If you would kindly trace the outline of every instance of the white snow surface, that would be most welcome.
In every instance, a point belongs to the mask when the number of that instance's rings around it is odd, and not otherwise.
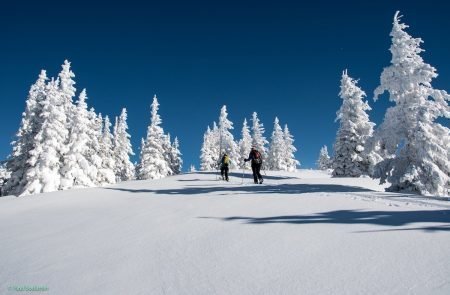
[[[332,178],[323,171],[301,170],[294,173],[268,171],[263,185],[253,185],[248,172],[242,185],[242,171],[232,173],[228,183],[218,180],[213,172],[189,173],[156,180],[129,181],[107,187],[70,190],[23,197],[0,197],[0,294],[9,294],[8,286],[48,286],[47,294],[412,294],[450,294],[450,202],[445,199],[429,198],[382,192],[384,188],[369,178]]]

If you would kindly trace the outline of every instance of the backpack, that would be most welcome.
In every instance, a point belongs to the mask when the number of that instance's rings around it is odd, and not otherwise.
[[[228,166],[230,162],[230,159],[228,155],[224,156],[222,159],[222,163],[224,166]]]
[[[255,150],[253,154],[254,155],[253,159],[253,163],[257,164],[261,164],[262,163],[262,159],[261,155],[259,151]]]

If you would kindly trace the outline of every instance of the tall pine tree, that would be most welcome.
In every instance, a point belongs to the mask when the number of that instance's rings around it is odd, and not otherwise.
[[[320,152],[319,157],[317,161],[317,166],[319,170],[327,170],[332,168],[332,162],[328,153],[327,146],[325,145],[321,148]]]
[[[52,80],[46,87],[47,99],[42,102],[42,112],[41,117],[43,121],[42,125],[35,138],[35,143],[34,148],[30,152],[31,157],[29,161],[31,167],[26,174],[26,185],[21,195],[25,195],[55,191],[60,189],[62,160],[67,151],[68,134],[67,122],[64,98],[59,90],[59,80]]]
[[[99,171],[99,182],[102,184],[111,184],[115,183],[115,177],[114,170],[115,164],[113,148],[113,142],[114,138],[111,132],[111,123],[108,116],[106,116],[103,121],[104,122],[100,144],[100,151],[99,155],[101,159],[101,168]]]
[[[260,152],[263,159],[264,160],[268,159],[267,158],[267,150],[266,146],[268,145],[268,142],[264,136],[265,129],[264,128],[258,117],[256,112],[255,111],[252,115],[252,145]]]
[[[234,168],[238,167],[236,163],[239,158],[239,152],[238,147],[234,139],[234,137],[230,130],[234,130],[233,124],[228,118],[228,113],[225,104],[221,109],[219,120],[219,149],[222,154],[227,153],[231,159],[231,163],[230,168]]]
[[[88,174],[92,164],[89,161],[89,148],[88,146],[90,139],[88,134],[90,129],[87,105],[86,102],[87,97],[85,88],[79,95],[79,99],[76,107],[72,113],[73,117],[71,120],[72,123],[69,134],[68,149],[67,153],[64,155],[63,164],[61,171],[61,185],[60,189],[69,189],[73,187],[89,187],[94,186],[94,183]]]
[[[115,170],[116,179],[120,181],[124,181],[134,179],[135,175],[135,169],[133,164],[130,160],[130,156],[134,155],[131,144],[130,139],[131,136],[128,134],[127,113],[126,108],[123,108],[119,119],[116,118],[116,122],[114,130],[114,148]]]
[[[384,120],[376,134],[380,146],[383,150],[384,160],[375,166],[374,176],[381,178],[382,183],[388,181],[391,185],[388,190],[413,192],[428,195],[448,195],[447,187],[450,183],[450,168],[448,139],[450,130],[435,121],[441,117],[450,117],[450,109],[448,103],[450,96],[446,91],[434,89],[431,84],[432,79],[437,77],[436,69],[430,65],[424,62],[420,54],[424,50],[419,47],[423,41],[419,38],[413,38],[405,30],[408,26],[400,22],[399,11],[394,15],[393,27],[391,32],[392,44],[389,50],[392,54],[391,65],[382,71],[380,85],[375,91],[375,100],[386,91],[389,93],[389,100],[396,104],[387,110]]]
[[[279,123],[279,120],[276,116],[274,123],[274,125],[269,148],[268,155],[266,161],[268,169],[277,171],[282,170],[284,171],[287,170],[286,155],[286,145],[283,134],[283,131]]]
[[[13,195],[17,195],[21,194],[25,185],[27,180],[25,176],[28,169],[32,168],[29,160],[31,156],[29,152],[35,148],[35,137],[42,127],[43,119],[41,116],[44,102],[47,99],[46,94],[47,89],[46,82],[47,78],[46,71],[42,70],[35,84],[31,86],[26,103],[25,111],[23,112],[20,127],[16,135],[16,139],[12,142],[13,150],[6,163],[6,168],[10,175],[8,181],[2,189],[4,195],[12,194]]]
[[[141,157],[139,165],[138,178],[141,179],[160,179],[173,173],[167,160],[167,149],[163,148],[167,139],[161,126],[162,121],[158,113],[159,105],[156,94],[151,105],[151,121],[147,133],[147,137],[141,153]]]
[[[333,176],[338,177],[358,177],[369,172],[369,163],[364,149],[367,139],[372,136],[374,123],[370,122],[366,111],[370,110],[369,105],[362,99],[367,95],[357,85],[357,81],[348,76],[346,69],[342,75],[340,96],[343,100],[342,106],[338,112],[336,120],[340,121],[340,125],[334,146],[333,171]]]
[[[286,171],[293,172],[297,169],[298,166],[300,166],[300,162],[295,158],[295,153],[297,149],[294,145],[294,139],[290,132],[287,124],[286,123],[283,132],[283,137],[285,144],[285,159]]]
[[[244,119],[243,125],[241,133],[241,138],[239,142],[239,149],[240,153],[239,162],[239,168],[249,168],[250,164],[249,162],[245,162],[244,159],[248,158],[248,156],[250,152],[252,144],[252,139],[248,125],[247,121],[248,120]]]

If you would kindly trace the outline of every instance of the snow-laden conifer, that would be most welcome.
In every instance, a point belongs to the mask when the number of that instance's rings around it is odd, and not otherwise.
[[[200,159],[201,161],[200,170],[205,171],[209,171],[218,169],[218,165],[220,158],[219,153],[220,155],[220,132],[216,122],[213,122],[213,126],[212,130],[208,125],[206,133],[204,135],[204,140],[202,146]]]
[[[31,157],[29,160],[30,168],[26,174],[26,185],[21,195],[25,195],[55,191],[60,189],[62,160],[67,151],[66,141],[68,143],[68,131],[66,123],[67,121],[64,100],[59,89],[59,80],[53,80],[48,83],[46,91],[48,97],[42,103],[42,111],[41,118],[43,122],[41,127],[35,138],[34,148],[30,152]]]
[[[65,60],[61,67],[62,69],[58,76],[59,78],[59,88],[61,92],[61,96],[62,102],[66,110],[66,115],[73,107],[73,99],[75,96],[76,88],[73,86],[77,83],[72,79],[76,76],[71,69],[71,63],[67,60]]]
[[[181,156],[182,156],[180,149],[180,146],[179,141],[177,137],[175,137],[173,144],[172,142],[171,157],[171,169],[174,175],[181,173],[183,161]]]
[[[294,138],[292,134],[290,132],[287,124],[286,123],[283,132],[283,137],[285,144],[285,159],[286,171],[287,171],[291,172],[296,171],[297,167],[300,166],[300,162],[295,158],[295,153],[297,149],[294,145]]]
[[[319,170],[327,170],[332,168],[332,163],[330,157],[328,153],[327,147],[325,144],[320,150],[319,158],[318,158],[317,162],[317,166]]]
[[[88,145],[88,160],[90,164],[90,168],[88,174],[92,181],[96,185],[101,185],[101,181],[99,180],[103,177],[100,174],[100,169],[102,168],[101,145],[101,141],[103,125],[103,118],[101,114],[97,114],[94,108],[91,108],[88,113],[89,123],[89,129],[88,134],[89,138]]]
[[[245,162],[244,159],[248,158],[248,156],[250,152],[252,144],[252,138],[251,136],[249,127],[246,119],[244,119],[243,125],[241,133],[241,138],[239,142],[239,149],[240,153],[239,162],[239,168],[249,168],[250,164],[249,162]]]
[[[342,74],[340,96],[343,100],[340,110],[338,111],[336,120],[340,122],[340,126],[338,130],[334,147],[333,170],[333,176],[338,177],[358,177],[369,172],[369,164],[364,149],[367,139],[372,136],[374,123],[370,122],[368,115],[366,111],[370,110],[369,104],[362,99],[367,95],[357,85],[357,81],[348,76],[346,69]]]
[[[208,125],[206,132],[204,133],[204,137],[201,150],[200,161],[200,171],[209,171],[217,169],[219,158],[219,143],[217,134],[218,129],[216,123],[214,123],[214,127],[212,131]]]
[[[91,138],[89,135],[91,129],[86,100],[87,98],[86,89],[83,89],[79,96],[76,108],[73,111],[71,120],[72,124],[69,132],[68,149],[67,153],[64,155],[61,172],[61,182],[60,189],[64,190],[74,187],[90,187],[94,186],[94,180],[88,175],[92,165],[89,160],[90,154],[92,152],[89,148]]]
[[[230,130],[234,130],[233,124],[228,118],[228,113],[225,104],[221,109],[218,126],[219,130],[219,145],[220,152],[228,154],[231,160],[230,168],[237,168],[237,162],[240,157],[239,149],[234,139],[234,137]]]
[[[26,171],[32,167],[29,162],[30,156],[29,152],[34,149],[35,137],[40,130],[44,119],[41,117],[43,102],[46,98],[46,82],[47,78],[45,70],[42,70],[36,82],[30,88],[26,102],[25,110],[22,114],[22,118],[20,126],[15,139],[12,143],[12,151],[7,160],[6,165],[9,175],[8,183],[2,188],[4,195],[12,194],[13,195],[18,195],[22,192],[26,182]]]
[[[268,155],[266,159],[266,167],[271,170],[277,170],[275,171],[283,170],[283,171],[287,170],[286,156],[286,147],[282,129],[279,123],[279,119],[276,117],[274,121],[274,125],[268,152]]]
[[[168,161],[167,154],[168,150],[163,147],[167,143],[167,139],[161,126],[162,121],[158,113],[159,105],[156,94],[151,105],[151,121],[147,131],[147,137],[142,151],[141,152],[142,157],[139,164],[139,179],[159,179],[172,174]]]
[[[111,132],[111,123],[108,116],[105,116],[104,120],[102,133],[100,142],[100,146],[99,155],[101,159],[101,167],[98,174],[98,182],[102,185],[107,184],[111,184],[115,183],[115,176],[114,172],[115,162],[113,148],[113,142],[114,138]]]
[[[446,91],[434,89],[431,84],[432,79],[437,77],[436,69],[430,65],[424,62],[420,54],[424,50],[419,47],[423,41],[419,38],[413,38],[405,30],[408,26],[400,22],[399,11],[394,16],[393,28],[391,32],[392,42],[390,49],[392,54],[391,65],[382,71],[380,85],[375,91],[375,100],[386,91],[389,92],[389,99],[396,104],[387,110],[384,120],[376,134],[380,146],[383,150],[384,160],[376,165],[374,175],[380,178],[382,183],[388,181],[391,185],[388,190],[413,192],[427,195],[448,195],[447,187],[450,183],[450,168],[448,139],[450,130],[435,121],[441,117],[450,117],[450,109],[447,102],[450,98]]]
[[[175,174],[173,170],[172,169],[172,164],[174,160],[172,156],[173,156],[172,151],[172,144],[171,137],[170,133],[166,134],[163,134],[162,141],[162,146],[163,154],[164,158],[167,163],[168,167],[170,168],[167,175],[171,175]]]
[[[10,177],[10,173],[7,171],[6,167],[2,164],[0,164],[0,196],[4,196],[3,185],[4,187]]]
[[[133,164],[130,160],[130,156],[134,155],[131,144],[130,139],[131,136],[128,134],[127,113],[126,108],[123,108],[119,119],[116,118],[116,122],[114,130],[114,148],[115,170],[116,179],[119,181],[124,181],[134,179],[135,175],[135,169]]]
[[[192,172],[197,172],[197,171],[194,165],[191,165],[189,171]]]
[[[264,136],[265,129],[264,128],[258,117],[256,112],[255,111],[252,115],[252,145],[260,152],[263,159],[264,160],[268,159],[267,158],[267,150],[266,146],[268,145],[268,142]]]

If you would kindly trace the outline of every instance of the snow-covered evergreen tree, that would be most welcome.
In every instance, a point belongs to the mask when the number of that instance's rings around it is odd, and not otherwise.
[[[59,86],[60,94],[67,118],[68,119],[67,124],[70,125],[70,120],[72,116],[71,113],[75,107],[73,104],[73,98],[75,97],[76,89],[74,86],[76,84],[73,79],[75,76],[71,69],[71,63],[67,60],[65,60],[62,66],[62,69],[58,76],[60,81]]]
[[[87,97],[85,88],[79,95],[79,99],[76,107],[72,113],[73,118],[71,119],[72,125],[69,133],[68,150],[64,156],[62,169],[61,170],[61,180],[60,189],[64,190],[74,187],[91,187],[95,185],[92,179],[89,175],[89,171],[91,170],[91,164],[89,161],[90,152],[89,147],[90,140],[89,133],[91,129],[86,101]]]
[[[7,171],[6,167],[2,164],[0,164],[0,196],[2,196],[4,195],[3,190],[3,185],[4,187],[10,177],[10,173]]]
[[[251,127],[252,133],[252,145],[261,153],[261,157],[265,160],[267,159],[267,150],[266,146],[268,145],[268,142],[264,136],[265,129],[264,129],[263,125],[258,118],[257,114],[255,111],[252,115],[252,129]]]
[[[172,169],[172,164],[174,160],[172,156],[173,156],[172,152],[172,144],[171,137],[170,133],[166,134],[163,134],[162,139],[162,144],[163,154],[164,158],[167,163],[167,164],[170,169],[167,175],[171,175],[175,174],[173,170]]]
[[[172,171],[167,160],[168,148],[163,148],[167,141],[167,139],[161,126],[162,121],[158,113],[159,105],[156,95],[155,94],[151,107],[151,122],[148,128],[146,141],[142,151],[141,152],[142,157],[139,164],[139,172],[138,179],[159,179],[172,174]]]
[[[204,135],[204,138],[201,150],[200,161],[200,171],[209,171],[217,169],[218,165],[219,157],[219,145],[217,133],[218,133],[218,129],[216,123],[214,123],[214,127],[212,131],[208,125],[207,130]]]
[[[41,128],[35,137],[34,147],[30,152],[31,157],[28,161],[31,167],[26,174],[26,185],[21,195],[25,195],[55,191],[60,188],[61,177],[60,172],[63,161],[63,158],[67,151],[68,134],[66,112],[64,108],[64,99],[59,90],[59,80],[53,80],[48,83],[46,91],[47,95],[47,99],[42,102],[42,111],[41,118],[43,121]]]
[[[436,69],[430,65],[424,62],[420,54],[424,50],[419,47],[423,41],[419,38],[413,38],[405,30],[408,26],[401,23],[398,11],[395,15],[391,33],[392,43],[390,50],[392,54],[391,65],[382,71],[380,85],[375,91],[375,100],[386,91],[389,92],[389,99],[396,104],[387,110],[383,123],[376,133],[379,145],[383,149],[385,158],[375,166],[374,176],[381,178],[382,184],[386,181],[392,183],[388,190],[413,192],[428,195],[448,195],[447,187],[450,183],[450,166],[448,141],[450,130],[435,121],[440,117],[450,117],[450,109],[447,102],[450,98],[446,91],[434,89],[431,84],[432,79],[437,77]]]
[[[98,178],[99,176],[98,182],[102,185],[107,184],[111,184],[115,183],[115,173],[114,175],[115,162],[113,148],[114,137],[111,133],[111,123],[107,115],[104,119],[102,134],[100,142],[100,148],[99,155],[101,159],[101,167],[99,170]]]
[[[197,172],[197,171],[194,165],[191,165],[189,171],[192,172]]]
[[[177,137],[176,136],[172,145],[171,154],[171,163],[170,167],[174,175],[178,174],[182,173],[181,172],[183,161],[181,155],[182,157],[182,155],[179,148],[179,141]]]
[[[2,189],[4,195],[12,194],[13,195],[17,195],[21,194],[25,185],[27,180],[25,176],[27,171],[31,166],[28,161],[31,156],[29,152],[34,149],[35,137],[40,130],[43,122],[41,115],[44,100],[46,100],[46,82],[47,78],[45,70],[42,70],[35,84],[31,86],[26,103],[25,111],[23,112],[20,127],[16,134],[16,138],[12,143],[12,151],[6,163],[6,168],[10,174],[8,182]]]
[[[101,145],[102,134],[103,130],[103,118],[101,114],[97,114],[94,108],[91,108],[88,113],[90,128],[88,135],[90,139],[88,140],[89,155],[88,159],[91,165],[90,166],[89,175],[93,182],[97,185],[101,185],[101,179],[103,179],[103,176],[100,171],[102,168]]]
[[[134,154],[132,150],[132,146],[130,140],[130,136],[127,131],[128,130],[127,119],[127,112],[124,107],[118,120],[116,117],[116,123],[114,129],[114,148],[115,170],[116,179],[120,181],[132,180],[135,176],[135,171],[133,163],[130,160],[130,156]]]
[[[230,168],[234,168],[238,167],[236,162],[239,161],[240,155],[238,147],[234,139],[234,137],[230,130],[234,130],[233,123],[228,119],[228,115],[226,106],[224,105],[221,109],[219,120],[219,150],[220,148],[219,154],[222,153],[222,154],[226,152],[229,156],[231,160]]]
[[[283,131],[279,123],[279,120],[276,116],[274,123],[274,125],[269,148],[268,155],[266,159],[266,164],[268,169],[277,171],[281,170],[283,171],[287,170],[286,156],[286,148]]]
[[[368,115],[366,111],[370,110],[369,104],[362,99],[367,95],[357,85],[357,81],[348,76],[346,69],[342,74],[340,96],[343,100],[342,106],[338,112],[336,120],[340,121],[340,125],[334,146],[333,171],[333,176],[338,177],[358,177],[369,172],[369,162],[364,152],[364,147],[368,138],[372,136],[374,123],[370,122]]]
[[[319,157],[317,161],[317,166],[319,170],[327,170],[332,168],[332,162],[328,153],[327,146],[325,145],[321,148],[320,152]]]
[[[241,138],[239,142],[239,149],[240,153],[239,162],[239,168],[249,168],[250,164],[249,162],[245,162],[244,159],[248,158],[248,156],[250,152],[252,144],[252,139],[248,125],[247,121],[248,120],[244,119],[243,125],[241,133]]]
[[[283,137],[285,144],[285,159],[286,171],[287,171],[291,172],[296,171],[297,167],[300,166],[300,162],[295,158],[295,153],[297,149],[294,145],[294,139],[290,132],[287,124],[286,123],[283,132]]]

